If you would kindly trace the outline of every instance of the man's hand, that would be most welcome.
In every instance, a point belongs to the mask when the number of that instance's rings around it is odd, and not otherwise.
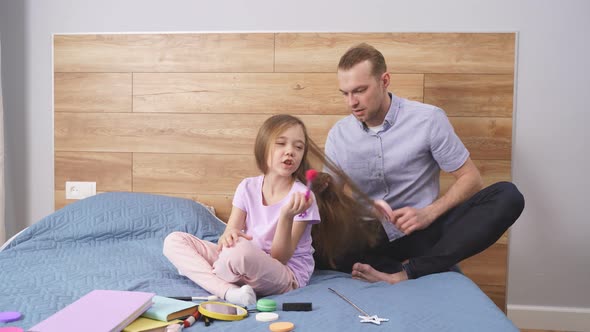
[[[427,208],[420,209],[409,207],[406,207],[398,209],[392,211],[389,216],[391,221],[399,230],[408,235],[417,230],[421,230],[427,228],[433,222],[435,218],[431,216]]]
[[[220,252],[223,247],[231,247],[237,242],[240,237],[244,238],[248,240],[252,240],[252,236],[246,234],[240,230],[231,228],[227,228],[224,232],[220,237],[218,241],[218,252],[219,250]]]
[[[376,200],[374,203],[376,208],[384,217],[395,225],[402,232],[407,235],[417,230],[421,230],[427,228],[435,219],[429,212],[428,208],[418,209],[410,207],[406,207],[395,210],[392,210],[388,203],[382,200]]]

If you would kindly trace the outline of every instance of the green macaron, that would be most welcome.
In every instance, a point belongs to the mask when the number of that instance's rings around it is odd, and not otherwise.
[[[274,300],[268,299],[261,299],[257,301],[256,308],[258,311],[265,312],[269,312],[276,311],[276,303]]]

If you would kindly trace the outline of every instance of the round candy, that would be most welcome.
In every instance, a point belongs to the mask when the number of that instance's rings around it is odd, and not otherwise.
[[[262,322],[269,322],[277,320],[279,317],[280,316],[276,313],[270,312],[263,312],[256,314],[256,320]]]
[[[18,320],[21,318],[21,313],[16,311],[7,311],[3,312],[0,312],[0,322],[6,323]]]
[[[256,308],[258,311],[267,312],[275,311],[276,309],[276,303],[274,300],[268,299],[261,299],[257,301]]]
[[[289,332],[293,330],[294,328],[294,324],[290,322],[278,322],[274,323],[271,323],[269,327],[270,331],[275,332]]]

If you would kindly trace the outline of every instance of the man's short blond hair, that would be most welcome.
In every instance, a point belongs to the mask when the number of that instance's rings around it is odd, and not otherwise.
[[[368,60],[372,66],[372,75],[378,78],[387,71],[387,68],[383,54],[372,46],[366,43],[360,43],[348,49],[340,59],[338,66],[338,70],[348,70],[357,64]]]

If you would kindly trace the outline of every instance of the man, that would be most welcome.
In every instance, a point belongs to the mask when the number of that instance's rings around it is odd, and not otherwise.
[[[352,269],[352,277],[372,282],[381,281],[393,283],[451,269],[457,263],[484,250],[496,242],[500,237],[518,218],[524,207],[524,198],[512,183],[501,182],[484,189],[480,173],[469,156],[469,152],[455,133],[444,111],[436,107],[398,97],[387,91],[391,81],[382,53],[364,42],[348,50],[341,58],[338,67],[339,88],[352,115],[341,120],[330,130],[325,147],[326,155],[333,161],[364,191],[372,198],[385,200],[389,206],[385,207],[387,218],[405,235],[398,239],[383,236],[378,247],[368,254],[371,264],[355,263]],[[443,196],[439,197],[439,175],[440,169],[453,175],[455,182]],[[383,268],[379,268],[381,257],[387,257],[404,264],[397,269],[383,260]]]

